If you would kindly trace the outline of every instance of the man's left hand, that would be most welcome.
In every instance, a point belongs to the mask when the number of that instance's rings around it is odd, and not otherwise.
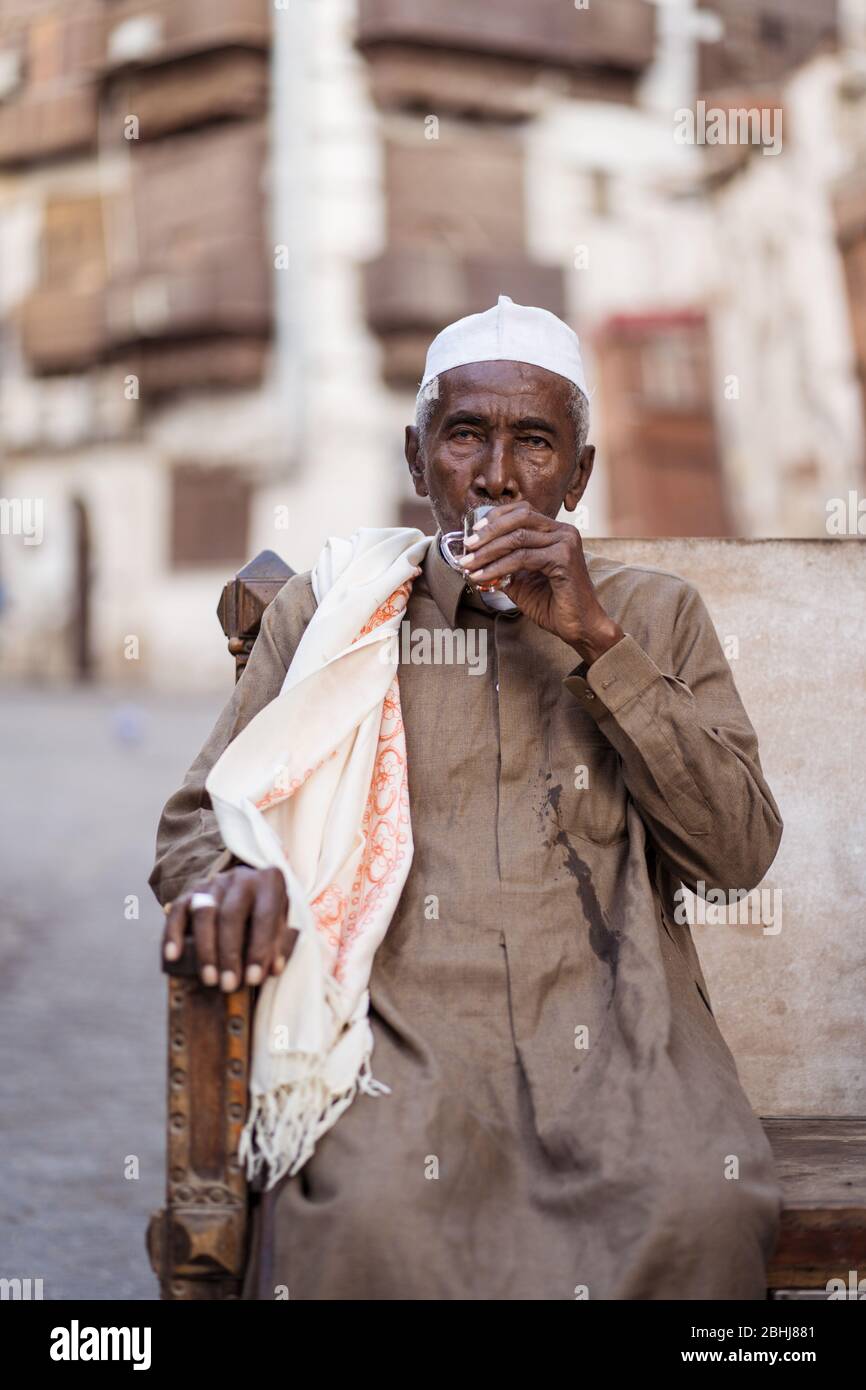
[[[482,519],[476,531],[478,543],[469,542],[463,564],[468,577],[475,583],[489,584],[512,576],[504,591],[527,617],[575,649],[589,666],[625,635],[622,628],[607,615],[598,600],[587,570],[581,537],[576,527],[553,520],[522,501],[498,505]]]

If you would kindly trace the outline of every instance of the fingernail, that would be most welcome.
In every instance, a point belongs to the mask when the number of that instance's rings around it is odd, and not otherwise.
[[[474,529],[476,532],[488,525],[488,517],[483,517],[474,523]]]
[[[254,964],[248,967],[246,973],[246,984],[252,986],[258,985],[261,981],[263,972],[261,966]]]
[[[231,992],[235,990],[237,986],[237,977],[233,971],[223,971],[220,977],[220,985],[224,992]]]
[[[164,955],[165,959],[172,961],[177,959],[179,955],[179,948],[175,942],[169,942],[165,944]]]
[[[467,538],[465,542],[466,546],[477,546],[480,542],[480,538],[477,534],[473,533]]]
[[[203,967],[201,973],[202,982],[207,986],[215,986],[218,980],[218,973],[217,969],[214,965],[210,964]]]
[[[286,957],[280,955],[275,958],[274,966],[275,972],[279,974],[285,968],[286,962]]]

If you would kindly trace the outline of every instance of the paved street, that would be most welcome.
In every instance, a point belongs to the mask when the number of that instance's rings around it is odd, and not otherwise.
[[[222,698],[160,697],[77,689],[4,691],[0,699],[3,783],[0,835],[3,892],[0,907],[0,1125],[0,1276],[44,1279],[44,1298],[150,1299],[158,1292],[143,1245],[147,1216],[162,1203],[164,1114],[165,988],[157,964],[162,915],[147,885],[158,811],[206,737]],[[140,900],[139,920],[125,920],[125,899],[134,893]],[[129,1156],[138,1157],[140,1177],[131,1181],[123,1175]]]

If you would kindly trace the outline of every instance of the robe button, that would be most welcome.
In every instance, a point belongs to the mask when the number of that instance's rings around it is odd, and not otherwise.
[[[586,691],[586,697],[589,701],[595,698],[593,691]]]

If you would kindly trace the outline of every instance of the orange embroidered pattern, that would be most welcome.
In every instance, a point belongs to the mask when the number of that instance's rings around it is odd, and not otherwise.
[[[338,980],[342,980],[351,948],[385,896],[405,855],[409,828],[409,807],[405,736],[396,675],[385,697],[369,793],[361,823],[364,851],[352,885],[347,910],[338,924],[326,926],[318,917],[317,922],[337,952],[334,974]],[[364,625],[354,640],[358,640],[405,610],[413,582],[410,578],[397,588]]]
[[[364,852],[351,890],[349,906],[337,944],[337,958],[334,972],[338,981],[343,978],[346,962],[352,947],[373,915],[382,904],[405,857],[409,836],[409,806],[405,735],[400,705],[398,681],[395,677],[384,700],[377,752],[361,829],[364,841]]]
[[[360,630],[353,642],[356,642],[380,625],[405,610],[413,580],[407,580],[392,593],[389,597],[374,613],[365,625]]]
[[[396,674],[385,696],[370,786],[361,824],[363,853],[348,895],[336,883],[328,884],[311,904],[317,926],[335,953],[334,976],[342,981],[351,950],[376,912],[384,905],[399,868],[405,860],[409,838],[410,821],[405,733],[401,710],[398,681]],[[362,627],[352,643],[356,642],[382,624],[400,615],[406,607],[413,582],[411,578],[398,587]],[[292,795],[327,759],[323,759],[315,766],[307,769],[284,788],[276,784],[256,805],[263,811]]]
[[[306,769],[292,780],[288,785],[283,785],[282,779],[278,777],[273,786],[264,796],[254,803],[258,810],[264,811],[293,795],[308,779],[319,768],[326,762],[335,756],[337,750],[333,750],[316,764]]]

